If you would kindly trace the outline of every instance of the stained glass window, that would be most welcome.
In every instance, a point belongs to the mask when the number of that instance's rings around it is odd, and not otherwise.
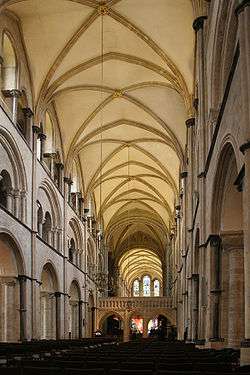
[[[144,276],[143,279],[143,296],[150,296],[150,281],[151,281],[149,276]]]
[[[133,296],[135,297],[139,297],[140,292],[139,281],[137,278],[135,281],[134,279],[133,288]]]
[[[159,280],[155,279],[157,280],[154,280],[154,296],[156,297],[160,296],[160,284]]]

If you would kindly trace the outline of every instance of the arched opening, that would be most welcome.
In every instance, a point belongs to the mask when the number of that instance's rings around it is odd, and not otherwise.
[[[75,339],[80,338],[81,338],[81,334],[80,329],[82,324],[81,309],[81,298],[80,293],[79,286],[74,280],[71,284],[71,285],[69,293],[70,297],[69,304],[69,338]]]
[[[153,286],[154,290],[153,288],[154,297],[159,297],[160,295],[160,281],[157,279],[155,279],[153,283]]]
[[[5,33],[4,32],[3,39],[3,43],[2,54],[3,58],[2,73],[3,90],[12,90],[17,88],[17,61],[15,51],[11,40],[9,36]]]
[[[69,250],[68,257],[70,262],[74,263],[76,259],[75,260],[76,255],[76,251],[75,242],[73,238],[71,238],[69,244]]]
[[[146,297],[150,297],[151,293],[151,280],[150,276],[146,275],[143,278],[143,296]]]
[[[140,295],[140,283],[139,279],[135,279],[137,280],[134,280],[133,285],[133,297],[139,297]]]
[[[44,241],[51,245],[51,241],[52,231],[51,233],[52,226],[52,222],[50,213],[47,211],[45,214],[45,219],[43,224],[42,225],[42,237]]]
[[[228,347],[239,348],[241,340],[243,339],[244,333],[244,268],[243,223],[242,194],[241,189],[237,189],[236,182],[238,172],[235,154],[231,144],[226,144],[221,154],[218,164],[218,169],[215,178],[213,214],[213,232],[217,234],[210,242],[212,252],[211,261],[211,277],[212,283],[211,298],[212,310],[211,319],[212,333],[214,338],[226,340]]]
[[[134,340],[142,337],[143,335],[143,328],[144,320],[142,316],[140,315],[134,315],[131,317],[130,324],[130,332],[131,340]]]
[[[12,183],[11,178],[9,174],[6,170],[2,170],[0,174],[0,205],[1,205],[5,208],[10,211],[12,211]]]
[[[42,237],[43,229],[43,212],[42,207],[40,203],[40,202],[37,201],[37,231],[40,237]]]
[[[0,233],[0,257],[1,261],[0,270],[0,301],[1,299],[0,308],[0,341],[7,342],[14,342],[25,338],[20,328],[20,322],[23,330],[25,323],[25,317],[21,315],[21,307],[25,308],[26,290],[24,284],[21,285],[19,281],[19,275],[23,275],[22,261],[19,252],[15,243],[9,235],[4,233]]]
[[[109,315],[103,322],[101,329],[103,334],[106,336],[117,338],[121,340],[122,342],[123,332],[123,322],[121,318],[116,314],[111,314],[113,315]]]
[[[55,293],[58,291],[57,278],[54,269],[50,263],[47,263],[43,268],[41,276],[41,281],[40,300],[41,334],[41,339],[56,339],[56,297]]]
[[[147,329],[147,333],[149,337],[153,337],[166,338],[170,336],[171,336],[172,330],[173,328],[171,322],[163,315],[159,314],[149,320]]]

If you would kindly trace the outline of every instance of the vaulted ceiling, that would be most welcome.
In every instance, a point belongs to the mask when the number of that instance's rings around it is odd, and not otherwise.
[[[192,0],[108,0],[103,2],[95,0],[5,0],[2,5],[19,18],[30,66],[37,117],[50,105],[54,107],[59,122],[66,168],[68,174],[74,158],[80,163],[85,197],[93,193],[97,215],[102,215],[109,244],[120,255],[135,242],[138,248],[149,248],[159,255],[164,249],[174,216],[174,208],[178,201],[179,175],[183,165],[183,158],[186,139],[185,121],[191,114],[191,97],[193,82],[193,49],[194,39],[192,24],[194,18]],[[144,233],[135,241],[136,233]],[[140,238],[144,238],[144,244],[140,243]]]

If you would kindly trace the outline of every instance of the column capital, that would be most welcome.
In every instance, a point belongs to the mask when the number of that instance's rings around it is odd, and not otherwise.
[[[188,172],[186,171],[184,171],[180,173],[180,178],[183,179],[187,177],[188,176]]]
[[[45,153],[44,152],[43,157],[48,158],[55,159],[57,157],[57,153],[55,152],[51,152],[49,153]]]
[[[46,138],[46,134],[42,133],[41,131],[38,135],[38,139],[39,138],[42,140],[46,140],[47,136]]]
[[[191,279],[195,281],[197,281],[199,278],[199,274],[192,274]]]
[[[73,181],[68,177],[64,177],[64,182],[69,185],[72,185],[73,183]]]
[[[17,89],[13,89],[9,90],[2,90],[3,95],[7,98],[18,98],[22,96],[22,91]]]
[[[215,247],[219,246],[221,242],[221,238],[220,235],[216,234],[210,234],[208,238],[208,243],[210,243],[210,246]]]
[[[42,132],[40,126],[34,125],[33,124],[32,129],[33,133],[38,134]]]
[[[55,166],[58,166],[58,168],[62,169],[60,170],[64,169],[64,164],[60,162],[55,164],[57,165]]]
[[[195,118],[193,117],[189,118],[185,121],[185,123],[187,128],[193,127],[195,124]]]
[[[250,339],[245,339],[241,341],[241,348],[250,348]]]
[[[54,293],[54,296],[57,298],[59,298],[63,295],[65,295],[65,293],[57,291],[57,292]]]
[[[222,245],[224,250],[243,249],[244,247],[244,240],[243,231],[229,231],[227,232],[222,232],[221,235]]]
[[[26,118],[30,118],[34,116],[34,114],[32,110],[28,107],[24,107],[26,108],[22,108],[22,111],[23,113]]]
[[[250,6],[250,0],[242,0],[238,6],[237,6],[235,10],[235,14],[238,16],[246,7]]]
[[[241,145],[240,148],[239,148],[243,155],[244,155],[246,150],[250,149],[250,141],[247,141],[247,142]]]
[[[22,281],[26,282],[27,280],[31,280],[31,278],[25,275],[18,275],[17,279],[20,281]]]
[[[207,18],[207,16],[201,16],[197,17],[193,22],[193,26],[192,24],[194,30],[196,31],[194,32],[198,32],[201,29],[203,28],[204,22]]]

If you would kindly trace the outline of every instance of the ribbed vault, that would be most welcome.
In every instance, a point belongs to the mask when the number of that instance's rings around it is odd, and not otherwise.
[[[74,159],[80,169],[85,203],[91,197],[94,202],[97,217],[103,221],[106,240],[118,261],[131,248],[144,249],[145,266],[157,272],[164,257],[169,232],[174,223],[175,206],[178,202],[179,176],[185,166],[184,153],[186,138],[185,121],[191,114],[193,70],[193,34],[192,27],[193,15],[192,2],[188,0],[110,0],[104,1],[90,0],[3,0],[0,6],[0,10],[19,21],[20,28],[30,64],[30,74],[33,86],[33,97],[36,123],[40,122],[48,108],[52,108],[58,119],[66,173],[70,177]],[[130,252],[133,262],[139,265],[138,257]]]

